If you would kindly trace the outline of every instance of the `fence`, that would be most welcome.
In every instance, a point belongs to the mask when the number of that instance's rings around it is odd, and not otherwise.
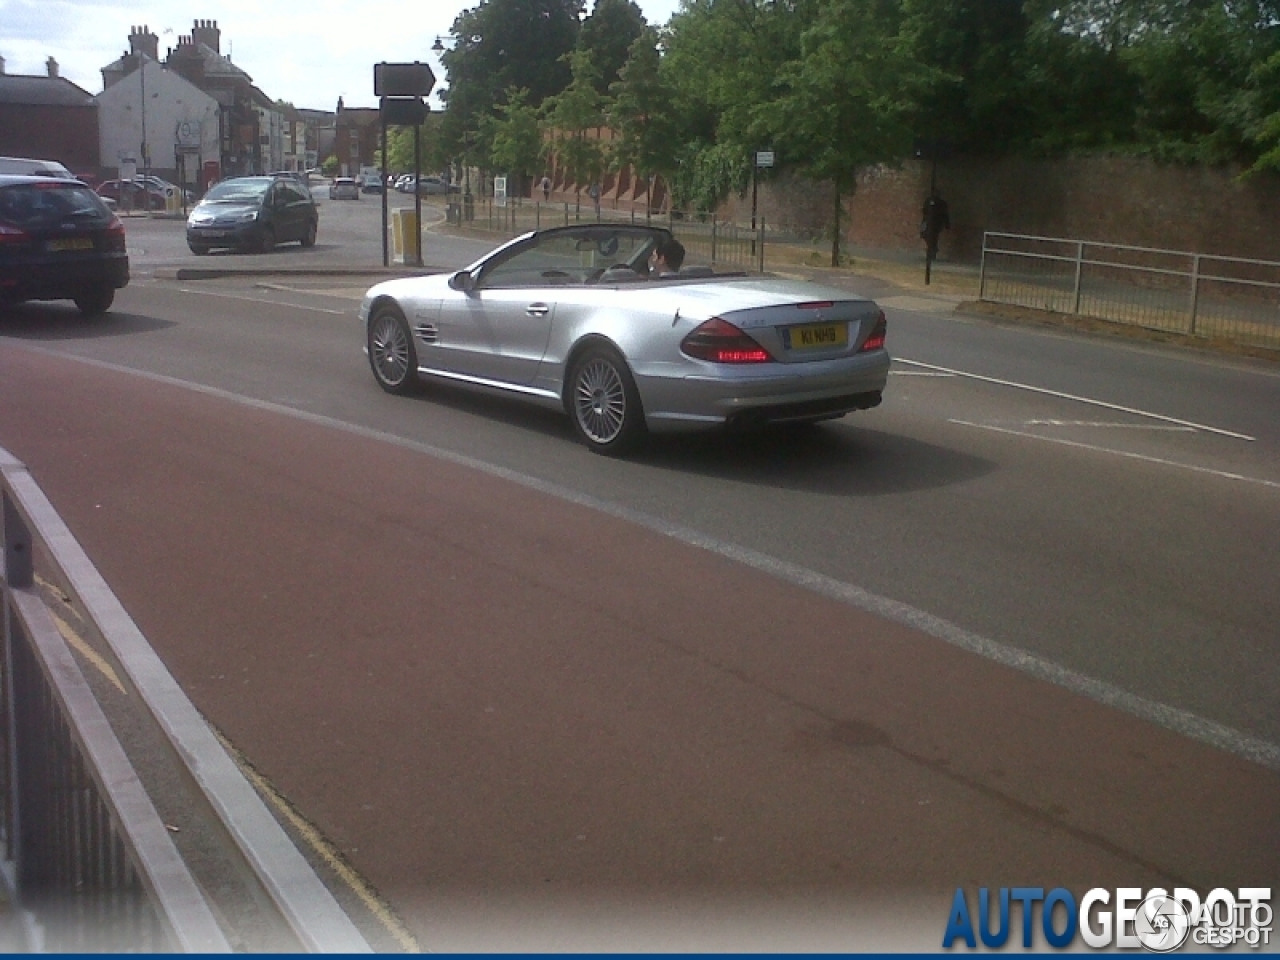
[[[0,585],[0,617],[3,621],[0,697],[0,874],[9,890],[11,907],[0,919],[19,929],[28,948],[37,951],[228,952],[226,903],[211,905],[202,891],[216,885],[202,882],[199,869],[183,858],[150,798],[125,743],[121,741],[58,628],[37,578],[53,583],[92,623],[130,686],[131,701],[141,703],[194,788],[182,803],[205,810],[225,843],[221,868],[243,877],[260,912],[253,918],[288,934],[269,942],[290,950],[368,952],[368,946],[220,745],[108,588],[23,465],[0,448],[0,515],[4,562]],[[236,940],[253,948],[251,935],[237,929]]]
[[[686,263],[763,273],[765,260],[765,225],[762,218],[755,230],[708,214],[683,214],[678,211],[654,215],[597,208],[591,201],[581,204],[570,202],[558,203],[526,202],[517,198],[509,199],[505,206],[498,206],[492,198],[486,197],[467,205],[462,202],[449,202],[447,219],[452,223],[506,237],[544,228],[594,222],[658,226],[671,230],[686,248]]]
[[[1271,347],[1280,346],[1280,262],[1264,261],[1094,242],[991,232],[984,235],[979,296],[981,300],[1094,318],[1153,329]]]

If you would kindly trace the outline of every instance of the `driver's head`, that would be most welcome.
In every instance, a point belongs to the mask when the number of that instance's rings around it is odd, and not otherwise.
[[[683,263],[685,252],[683,245],[673,237],[660,240],[654,251],[654,263],[656,268],[660,270],[664,269],[673,272],[678,271]]]

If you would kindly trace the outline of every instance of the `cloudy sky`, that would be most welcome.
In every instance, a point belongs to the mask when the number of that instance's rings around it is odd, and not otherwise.
[[[252,76],[255,84],[269,96],[304,108],[333,109],[340,95],[348,106],[376,106],[373,90],[373,63],[426,60],[443,80],[443,72],[430,49],[437,35],[446,35],[460,10],[478,5],[478,0],[426,0],[420,4],[398,0],[209,0],[0,0],[0,51],[8,74],[44,75],[50,55],[59,62],[60,74],[94,95],[102,90],[101,69],[127,51],[130,27],[144,24],[160,37],[160,56],[182,36],[190,34],[195,19],[215,19],[221,31],[221,52]],[[678,5],[678,0],[637,0],[650,23],[664,24]]]

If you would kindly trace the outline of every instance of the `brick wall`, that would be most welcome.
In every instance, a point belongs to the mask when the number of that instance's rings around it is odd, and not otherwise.
[[[1140,158],[1100,157],[1051,161],[958,159],[938,164],[938,190],[949,204],[952,229],[942,235],[941,256],[959,259],[978,259],[983,231],[990,230],[1156,247],[1280,261],[1280,176],[1269,174],[1242,180],[1231,170],[1161,165]],[[879,168],[861,175],[855,195],[845,201],[845,236],[853,245],[915,250],[924,248],[918,234],[922,204],[929,187],[929,165],[912,160],[900,169]],[[802,236],[829,236],[832,196],[829,186],[787,177],[761,184],[759,210],[771,225],[787,224]],[[743,223],[750,218],[750,193],[723,211]]]
[[[96,105],[55,107],[18,104],[0,104],[0,155],[56,160],[75,173],[93,173],[99,168],[98,118]]]

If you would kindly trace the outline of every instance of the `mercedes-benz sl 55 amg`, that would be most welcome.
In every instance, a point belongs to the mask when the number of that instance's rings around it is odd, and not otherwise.
[[[598,224],[551,228],[518,237],[456,273],[388,280],[367,290],[360,309],[364,346],[376,382],[389,393],[410,393],[426,381],[498,391],[566,411],[582,441],[595,452],[626,453],[645,433],[820,421],[879,405],[890,365],[884,314],[874,302],[808,282],[738,274],[715,274],[706,266],[685,266],[677,275],[651,273],[649,257],[671,234],[656,227]]]

